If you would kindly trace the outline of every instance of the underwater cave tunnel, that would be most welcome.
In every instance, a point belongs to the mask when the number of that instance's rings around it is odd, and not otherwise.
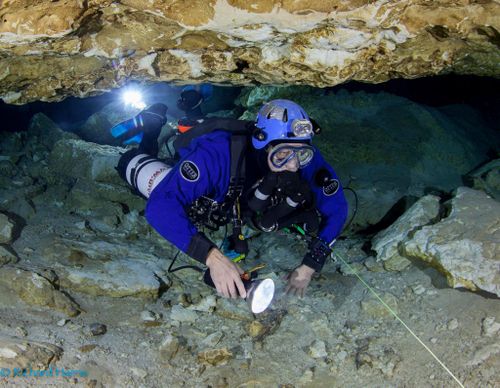
[[[368,198],[357,204],[352,192],[346,192],[351,207],[348,221],[352,221],[352,231],[370,236],[388,227],[400,216],[423,194],[436,192],[448,198],[453,187],[448,181],[441,184],[439,176],[433,176],[452,158],[460,158],[451,151],[446,162],[435,157],[436,167],[430,161],[420,173],[420,177],[427,175],[421,182],[415,181],[410,185],[400,176],[407,176],[413,165],[404,165],[404,160],[411,155],[415,158],[411,163],[417,164],[419,143],[424,139],[429,139],[433,124],[437,131],[447,131],[451,143],[455,142],[457,135],[473,143],[480,138],[474,149],[475,155],[463,156],[472,158],[460,165],[448,166],[450,170],[442,173],[454,175],[454,184],[472,182],[466,174],[498,157],[500,110],[500,80],[489,77],[448,75],[411,79],[395,79],[379,84],[351,82],[333,87],[317,88],[304,86],[252,87],[213,85],[212,95],[202,103],[202,112],[207,115],[252,119],[261,103],[274,98],[288,98],[313,108],[312,117],[318,121],[325,134],[316,137],[315,143],[328,150],[325,157],[333,166],[339,163],[343,166],[339,171],[344,186],[352,186],[353,173],[347,166],[362,160],[366,176],[371,174],[370,159],[377,168],[384,164],[387,171],[380,171],[373,176],[379,183],[386,179],[385,185],[393,185],[381,198],[391,191],[390,198],[381,208]],[[117,144],[108,132],[116,122],[133,116],[138,110],[125,110],[122,97],[124,90],[141,90],[147,106],[160,102],[168,106],[168,120],[174,126],[184,113],[175,105],[183,87],[165,83],[145,83],[131,82],[123,87],[100,95],[84,98],[69,97],[59,102],[33,102],[21,105],[13,105],[0,101],[0,112],[3,118],[1,130],[5,132],[26,132],[34,116],[39,113],[48,117],[61,129],[78,135],[86,140],[102,144]],[[427,152],[439,154],[449,146],[444,139],[439,139]],[[419,115],[435,115],[436,123],[421,122]],[[363,206],[379,208],[376,214],[363,215]],[[388,143],[381,140],[388,132],[392,135]],[[386,178],[392,166],[397,172],[390,178]],[[353,209],[360,206],[361,210],[353,220]],[[456,148],[457,154],[466,152],[465,148]],[[348,150],[351,144],[359,153]],[[362,131],[368,131],[368,136],[362,135]],[[360,134],[355,134],[356,128],[360,130]]]
[[[30,305],[47,307],[67,316],[77,315],[83,307],[89,312],[69,320],[64,318],[56,324],[81,329],[93,338],[118,329],[123,321],[134,322],[132,315],[140,315],[145,324],[163,328],[160,334],[129,332],[130,342],[147,341],[152,336],[160,340],[160,361],[169,360],[176,369],[176,353],[190,355],[177,341],[189,341],[194,348],[204,348],[197,339],[181,330],[197,318],[181,312],[165,315],[179,326],[165,324],[161,312],[180,301],[180,306],[210,305],[207,290],[193,291],[193,282],[200,282],[186,269],[179,279],[159,272],[154,260],[169,263],[174,254],[145,224],[142,200],[117,185],[112,172],[92,177],[93,148],[97,158],[102,157],[101,145],[117,144],[109,133],[111,126],[136,114],[139,110],[126,108],[122,100],[123,89],[141,89],[147,106],[161,101],[168,106],[167,132],[172,130],[183,113],[175,106],[183,87],[165,83],[134,83],[107,93],[89,98],[67,98],[60,102],[34,102],[22,105],[10,105],[0,101],[1,128],[0,153],[0,210],[15,226],[2,254],[5,273],[0,291],[11,288],[13,283],[30,284],[28,279],[9,273],[9,266],[46,268],[26,275],[50,279],[55,288],[43,297],[28,289],[23,300]],[[349,83],[327,88],[300,86],[271,86],[239,87],[213,85],[213,95],[201,105],[207,115],[252,119],[262,102],[275,98],[289,98],[301,104],[323,129],[314,141],[337,172],[343,185],[353,189],[357,197],[345,190],[349,205],[349,227],[338,240],[337,247],[343,258],[377,288],[384,300],[402,310],[404,319],[415,324],[404,312],[411,309],[413,317],[433,313],[437,327],[446,320],[451,334],[458,323],[469,331],[475,330],[454,308],[464,303],[463,296],[449,295],[440,303],[429,302],[424,308],[411,298],[409,302],[393,301],[394,295],[404,295],[403,284],[415,295],[447,289],[445,278],[424,261],[387,253],[378,234],[383,234],[416,203],[431,195],[438,199],[438,210],[426,223],[431,224],[449,215],[454,191],[464,185],[498,195],[498,156],[500,141],[500,80],[486,77],[451,75],[410,80],[392,80],[381,84]],[[314,375],[310,384],[342,385],[337,381],[352,382],[352,373],[361,374],[366,383],[394,381],[406,382],[409,374],[419,381],[427,379],[424,368],[415,367],[414,362],[429,363],[429,356],[387,352],[387,341],[375,341],[358,330],[374,320],[387,319],[384,311],[366,301],[367,295],[350,277],[351,270],[337,262],[327,265],[323,280],[311,286],[310,295],[316,321],[340,338],[354,338],[363,344],[352,347],[341,342],[339,356],[332,356],[346,371],[331,367],[328,376]],[[288,302],[278,299],[268,316],[253,321],[245,335],[235,325],[226,335],[225,346],[232,346],[235,338],[247,335],[258,340],[278,329],[278,342],[290,335],[285,316],[289,315],[301,320],[304,315],[302,308],[290,314]],[[124,370],[134,366],[140,373],[126,384],[137,387],[137,378],[152,386],[163,379],[176,384],[180,379],[174,374],[167,378],[156,368],[157,356],[148,356],[146,365],[129,355]],[[85,381],[87,374],[107,384],[114,384],[93,366],[95,345],[83,345],[77,352],[86,354],[77,361],[62,357],[64,364],[83,374],[78,381]],[[220,313],[208,323],[210,337],[223,338],[216,328],[229,317],[248,320],[247,314],[219,302],[214,309]],[[322,360],[332,343],[329,335],[319,334],[317,338],[303,349],[314,358],[316,371],[322,369]],[[84,140],[88,147],[86,152],[56,147],[57,141],[66,142],[58,129]],[[43,339],[46,328],[31,317],[22,313],[24,324],[15,329]],[[468,301],[485,310],[498,301],[494,293],[481,291],[482,300]],[[254,352],[255,357],[279,359],[267,346],[260,352],[245,342],[243,352]],[[220,357],[198,352],[198,360],[206,358],[209,365],[233,358],[222,348]],[[53,306],[50,301],[59,288],[69,290],[74,297]],[[256,249],[257,256],[266,256],[271,246],[280,254],[279,241],[269,240]],[[494,314],[488,313],[482,329],[495,334]],[[132,296],[125,313],[110,299]],[[317,315],[330,309],[336,325],[317,320]],[[70,354],[75,346],[62,330],[58,336],[70,344],[59,347]],[[18,322],[6,309],[0,322],[10,326]],[[345,307],[347,298],[360,301],[361,311]],[[112,356],[120,347],[120,339],[108,344]],[[283,373],[268,371],[273,381],[283,381]],[[440,334],[445,348],[456,345],[444,334]],[[385,323],[384,330],[392,337],[399,330]],[[123,259],[124,248],[130,257],[147,254],[140,260]],[[285,260],[278,262],[275,272],[291,264]],[[493,169],[473,174],[489,163],[494,163]],[[363,331],[380,336],[376,325]],[[373,257],[388,257],[382,268]],[[441,373],[437,379],[447,385],[450,378]],[[219,371],[204,378],[219,381]],[[124,372],[107,364],[112,374]],[[151,300],[158,302],[137,303],[137,298]],[[132,249],[132,244],[142,240],[146,243]],[[289,360],[282,360],[282,367],[286,372]],[[409,217],[418,220],[421,216],[418,211]],[[435,335],[425,329],[419,328],[424,335]],[[118,268],[104,268],[115,261]],[[77,168],[66,168],[63,164],[75,164]],[[324,299],[328,292],[336,299]],[[103,309],[115,312],[111,318]],[[247,265],[258,262],[249,257]],[[480,224],[480,220],[470,218],[470,222]],[[443,310],[443,302],[452,307]],[[358,322],[358,313],[366,323]],[[255,379],[251,371],[246,379]]]

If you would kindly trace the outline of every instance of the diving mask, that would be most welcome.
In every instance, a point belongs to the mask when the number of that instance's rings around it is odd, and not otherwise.
[[[275,168],[281,168],[287,164],[291,160],[296,157],[300,168],[302,168],[306,166],[310,163],[314,156],[314,148],[311,146],[302,144],[297,146],[289,144],[279,144],[271,149],[269,159]]]

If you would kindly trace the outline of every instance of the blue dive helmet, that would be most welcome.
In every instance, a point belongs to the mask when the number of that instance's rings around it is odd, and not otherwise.
[[[258,112],[255,126],[257,128],[252,137],[252,143],[255,149],[261,149],[270,143],[277,140],[283,142],[304,142],[309,143],[314,134],[313,125],[309,117],[302,107],[292,101],[283,99],[277,99],[266,103]]]

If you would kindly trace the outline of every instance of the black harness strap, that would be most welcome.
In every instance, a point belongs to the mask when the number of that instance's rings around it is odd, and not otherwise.
[[[215,130],[222,130],[230,132],[235,135],[248,134],[252,133],[254,123],[251,121],[242,120],[227,118],[220,118],[213,117],[209,118],[205,118],[200,122],[199,122],[192,128],[186,132],[178,135],[174,141],[173,145],[176,152],[181,148],[188,147],[192,140]]]
[[[248,138],[246,136],[236,135],[231,136],[231,168],[230,183],[228,192],[227,197],[230,197],[232,201],[233,201],[242,194],[245,178],[245,164],[244,162]]]

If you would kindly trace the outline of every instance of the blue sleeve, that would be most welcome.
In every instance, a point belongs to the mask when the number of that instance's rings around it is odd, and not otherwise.
[[[316,147],[315,156],[310,164],[301,171],[302,177],[309,182],[315,198],[316,206],[322,217],[318,236],[325,242],[329,244],[338,237],[341,232],[347,217],[348,207],[340,181],[334,170],[324,159]],[[317,184],[315,181],[316,174],[322,169],[326,169],[331,174],[330,186],[326,187]]]
[[[223,199],[228,187],[230,175],[230,142],[226,136],[219,136],[213,135],[194,140],[189,150],[185,152],[182,158],[152,192],[147,202],[145,214],[150,225],[162,236],[182,251],[204,263],[205,257],[196,257],[192,253],[193,244],[201,234],[189,219],[187,211],[196,199],[204,195],[209,196],[219,201]]]

